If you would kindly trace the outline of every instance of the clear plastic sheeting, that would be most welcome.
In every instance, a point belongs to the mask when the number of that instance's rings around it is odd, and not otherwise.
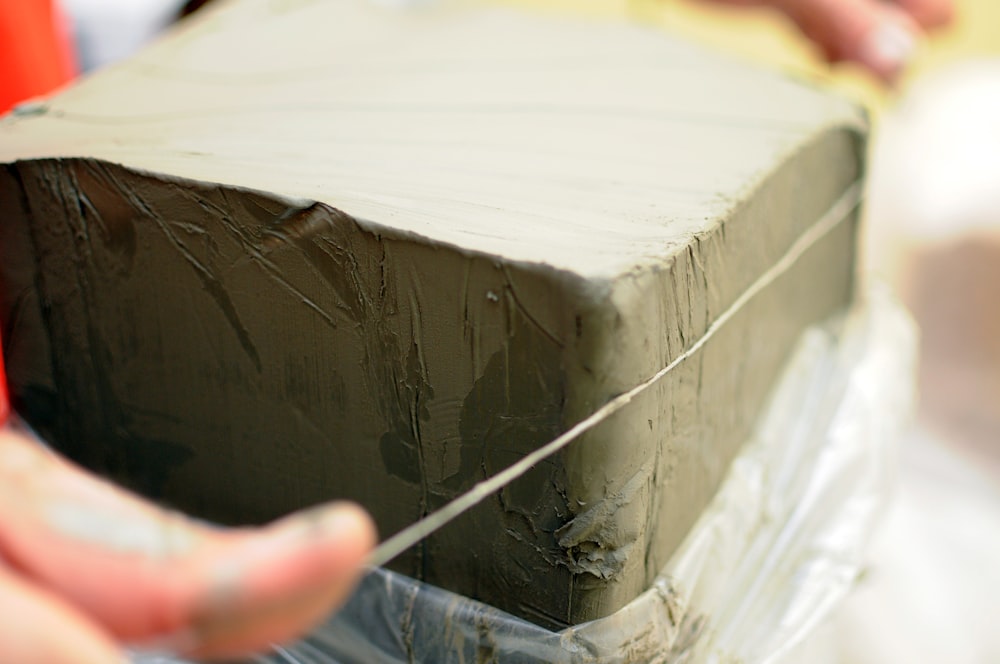
[[[880,289],[845,318],[805,333],[753,437],[736,459],[718,494],[650,589],[609,617],[555,633],[477,602],[381,569],[370,572],[346,607],[300,642],[250,661],[304,664],[433,663],[437,664],[534,663],[600,664],[777,663],[809,634],[851,588],[865,564],[865,550],[892,485],[895,443],[912,410],[916,335],[908,315]],[[164,664],[181,660],[148,654],[135,657],[144,664]]]

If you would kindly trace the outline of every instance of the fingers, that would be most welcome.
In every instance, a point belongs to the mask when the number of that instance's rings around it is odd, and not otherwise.
[[[0,552],[21,574],[57,592],[120,637],[149,633],[176,627],[171,621],[176,619],[165,609],[148,609],[145,605],[164,606],[165,595],[177,595],[182,589],[174,579],[174,562],[201,550],[207,534],[180,516],[163,513],[59,459],[22,435],[3,428],[0,432]]]
[[[922,27],[926,29],[938,28],[947,25],[953,20],[955,11],[954,0],[896,0],[897,4],[902,8]]]
[[[332,505],[295,515],[261,530],[216,530],[156,508],[85,473],[12,433],[0,430],[0,552],[23,575],[61,595],[120,639],[154,648],[208,655],[233,655],[266,647],[273,640],[286,640],[301,633],[348,597],[375,539],[374,528],[366,513],[351,505]]]
[[[5,662],[17,662],[21,664],[125,664],[126,659],[106,633],[86,617],[54,596],[20,578],[10,570],[0,565],[0,654]]]
[[[260,535],[250,535],[236,545],[233,555],[216,556],[206,577],[211,580],[206,591],[193,605],[192,624],[198,637],[194,654],[201,656],[230,656],[258,649],[272,642],[283,642],[301,634],[327,615],[333,606],[340,606],[353,590],[361,572],[361,568],[375,541],[374,529],[368,516],[357,506],[341,504],[315,510],[283,520]]]
[[[877,0],[781,0],[780,7],[799,27],[803,33],[819,46],[831,62],[846,61],[857,62],[886,82],[894,82],[916,50],[920,28],[911,16],[897,6]]]
[[[232,598],[211,606],[209,612],[200,614],[194,622],[198,631],[198,645],[192,651],[193,655],[206,658],[231,657],[260,649],[264,644],[286,642],[299,635],[328,616],[332,606],[340,606],[347,598],[353,587],[355,579],[353,573],[348,579],[340,578],[318,583],[312,582],[320,575],[308,573],[308,565],[256,565],[257,574],[252,574],[242,589],[245,597],[253,600],[232,602]],[[302,577],[306,584],[285,578],[289,571]],[[354,530],[359,526],[345,523],[343,527]],[[367,547],[361,555],[368,555]],[[347,537],[335,536],[342,541]],[[289,593],[288,588],[296,588]]]
[[[726,4],[769,6],[781,11],[794,21],[803,33],[816,44],[830,62],[852,61],[860,64],[886,82],[893,82],[913,55],[923,30],[941,26],[950,21],[953,10],[953,0],[898,0],[891,2],[880,0],[715,0]]]

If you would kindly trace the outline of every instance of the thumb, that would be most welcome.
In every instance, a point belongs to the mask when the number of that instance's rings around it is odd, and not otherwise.
[[[210,654],[233,654],[266,647],[270,641],[292,639],[348,597],[376,538],[370,518],[354,505],[332,504],[294,515],[262,529],[218,530],[156,507],[88,474],[18,434],[5,430],[0,431],[0,552],[20,574],[68,601],[118,639],[135,643],[170,644],[182,650]]]

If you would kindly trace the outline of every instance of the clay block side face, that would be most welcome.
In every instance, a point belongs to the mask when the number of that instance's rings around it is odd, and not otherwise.
[[[5,231],[19,227],[38,263],[32,292],[40,297],[35,326],[13,330],[12,349],[32,335],[50,340],[52,365],[41,378],[11,361],[11,385],[22,403],[42,383],[54,399],[51,410],[32,422],[71,457],[157,499],[203,517],[230,523],[262,521],[334,497],[354,499],[373,511],[383,535],[392,534],[560,432],[565,394],[564,356],[575,322],[560,280],[410,240],[377,236],[325,206],[299,206],[255,193],[157,179],[91,160],[21,162],[14,177],[1,178],[5,190],[22,187],[29,207],[4,220]],[[569,571],[554,565],[561,555],[554,533],[568,518],[561,460],[553,459],[396,562],[400,571],[551,625],[568,621]]]
[[[645,393],[566,450],[569,496],[573,517],[559,533],[573,570],[573,623],[612,613],[646,589],[688,532],[714,494],[743,442],[747,440],[788,354],[805,327],[835,314],[850,303],[853,291],[857,222],[856,211],[812,247],[787,272],[750,300],[697,352]],[[593,332],[604,337],[585,358],[600,369],[572,376],[567,409],[570,419],[581,418],[608,399],[646,380],[684,351],[811,227],[815,225],[859,178],[863,141],[855,132],[838,131],[819,136],[737,206],[715,233],[697,237],[663,269],[628,275],[615,282],[608,299],[613,316]]]

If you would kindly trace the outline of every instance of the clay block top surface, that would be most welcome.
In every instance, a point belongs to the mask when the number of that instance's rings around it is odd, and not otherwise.
[[[657,266],[729,215],[779,164],[824,130],[862,122],[854,108],[802,84],[715,56],[651,30],[503,10],[436,7],[411,12],[385,9],[368,2],[283,2],[246,0],[224,4],[157,43],[133,60],[104,71],[45,102],[27,106],[0,121],[0,162],[49,157],[92,157],[155,173],[268,191],[286,197],[324,202],[387,234],[409,234],[514,261],[546,264],[592,279],[610,278],[644,266]]]

